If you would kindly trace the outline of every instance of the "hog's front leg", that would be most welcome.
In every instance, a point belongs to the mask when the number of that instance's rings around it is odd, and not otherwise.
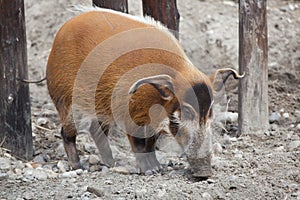
[[[129,140],[132,148],[132,150],[135,154],[137,167],[141,174],[142,173],[148,175],[154,174],[160,172],[158,171],[162,168],[156,157],[155,150],[156,135],[149,138],[140,138],[129,135],[128,136]]]

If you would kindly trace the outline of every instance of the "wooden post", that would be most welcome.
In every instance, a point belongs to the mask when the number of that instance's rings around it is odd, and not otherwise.
[[[179,39],[179,22],[180,16],[177,8],[177,4],[176,0],[142,0],[143,8],[143,12],[144,16],[146,15],[151,16],[156,20],[157,20],[163,23],[166,27],[170,29],[177,39]]]
[[[260,133],[267,131],[269,125],[268,116],[268,71],[267,67],[268,55],[268,41],[266,8],[267,4],[267,0],[240,0],[239,9],[239,61],[240,73],[245,72],[246,76],[240,81],[239,88],[239,134]]]
[[[123,13],[128,13],[128,1],[126,0],[93,0],[93,5],[95,5],[99,7],[112,9],[118,11],[125,12]]]
[[[0,0],[0,79],[0,144],[5,148],[11,150],[11,153],[19,157],[29,160],[33,157],[33,152],[31,122],[30,100],[29,97],[29,86],[21,83],[18,79],[27,79],[27,62],[26,39],[24,7],[24,0]]]

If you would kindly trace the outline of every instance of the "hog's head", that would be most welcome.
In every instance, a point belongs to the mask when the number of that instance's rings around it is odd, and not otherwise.
[[[199,79],[194,73],[192,81],[185,77],[188,81],[188,86],[182,87],[176,78],[173,78],[168,75],[161,75],[145,78],[137,82],[130,90],[132,94],[141,84],[150,84],[156,88],[165,102],[164,106],[167,112],[169,120],[169,129],[171,133],[184,150],[191,168],[194,177],[208,177],[212,175],[211,162],[211,124],[213,113],[214,93],[220,90],[228,78],[231,74],[236,79],[240,79],[244,75],[239,75],[235,70],[228,68],[218,70],[212,76],[208,77],[202,73],[199,73]]]

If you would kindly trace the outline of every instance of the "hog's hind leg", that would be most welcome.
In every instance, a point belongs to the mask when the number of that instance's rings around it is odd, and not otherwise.
[[[63,140],[64,147],[67,154],[69,164],[74,170],[82,168],[78,154],[78,152],[76,146],[76,131],[75,131],[72,129],[64,127],[61,128],[61,133]]]

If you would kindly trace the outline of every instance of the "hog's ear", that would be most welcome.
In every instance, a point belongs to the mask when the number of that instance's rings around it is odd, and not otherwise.
[[[157,76],[152,76],[141,79],[135,82],[131,87],[129,91],[129,94],[133,94],[137,91],[139,87],[145,84],[149,84],[156,88],[157,90],[160,94],[162,99],[167,100],[171,100],[174,96],[174,87],[173,78],[168,75],[155,75]]]
[[[225,68],[221,69],[218,69],[214,74],[210,76],[210,79],[213,84],[214,90],[216,91],[220,91],[227,80],[231,75],[236,79],[240,79],[244,77],[245,75],[245,73],[244,72],[241,76],[236,70],[229,68]]]

